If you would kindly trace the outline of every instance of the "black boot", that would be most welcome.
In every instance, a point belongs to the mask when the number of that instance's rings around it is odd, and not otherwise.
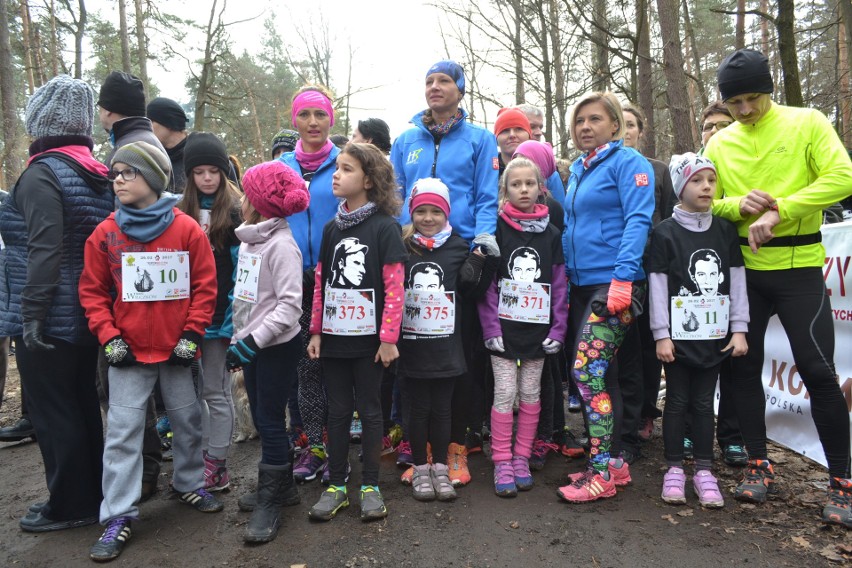
[[[283,490],[282,505],[288,507],[300,504],[300,496],[292,475],[293,467],[293,455],[291,452],[290,460],[285,477]],[[238,499],[238,507],[240,511],[246,512],[250,512],[254,511],[257,501],[257,491],[244,495]]]
[[[279,517],[280,509],[283,505],[284,492],[288,470],[288,466],[277,466],[260,463],[258,467],[258,485],[256,505],[248,522],[244,536],[244,541],[251,543],[263,543],[272,541],[276,538],[279,526]],[[289,469],[291,481],[292,483],[292,470]]]
[[[31,438],[35,439],[35,431],[31,422],[28,417],[21,417],[15,425],[0,429],[0,441],[5,442],[11,442],[20,441],[26,438]]]

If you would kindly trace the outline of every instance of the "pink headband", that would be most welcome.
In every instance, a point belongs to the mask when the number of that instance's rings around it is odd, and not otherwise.
[[[293,102],[292,107],[292,118],[293,126],[296,127],[296,116],[302,109],[309,108],[318,108],[327,112],[330,118],[330,126],[334,126],[334,113],[331,102],[325,95],[317,91],[309,90],[298,95]]]

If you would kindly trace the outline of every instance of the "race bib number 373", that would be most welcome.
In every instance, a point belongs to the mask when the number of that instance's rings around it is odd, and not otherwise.
[[[189,298],[190,284],[189,252],[124,252],[121,261],[122,285],[122,301],[128,302],[176,300]]]
[[[355,336],[372,335],[376,334],[375,293],[374,289],[344,289],[327,287],[324,293],[324,304],[322,332],[333,335]]]

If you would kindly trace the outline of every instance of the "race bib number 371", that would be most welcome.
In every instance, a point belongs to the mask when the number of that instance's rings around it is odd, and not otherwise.
[[[122,286],[122,301],[128,302],[176,300],[189,298],[190,284],[189,252],[124,252],[121,260]]]

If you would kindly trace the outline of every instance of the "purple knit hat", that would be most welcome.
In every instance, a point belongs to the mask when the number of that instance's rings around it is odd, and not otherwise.
[[[286,217],[305,210],[310,202],[310,195],[303,179],[291,168],[279,160],[268,161],[249,168],[245,173],[242,181],[245,194],[250,203],[264,218],[279,218]]]

